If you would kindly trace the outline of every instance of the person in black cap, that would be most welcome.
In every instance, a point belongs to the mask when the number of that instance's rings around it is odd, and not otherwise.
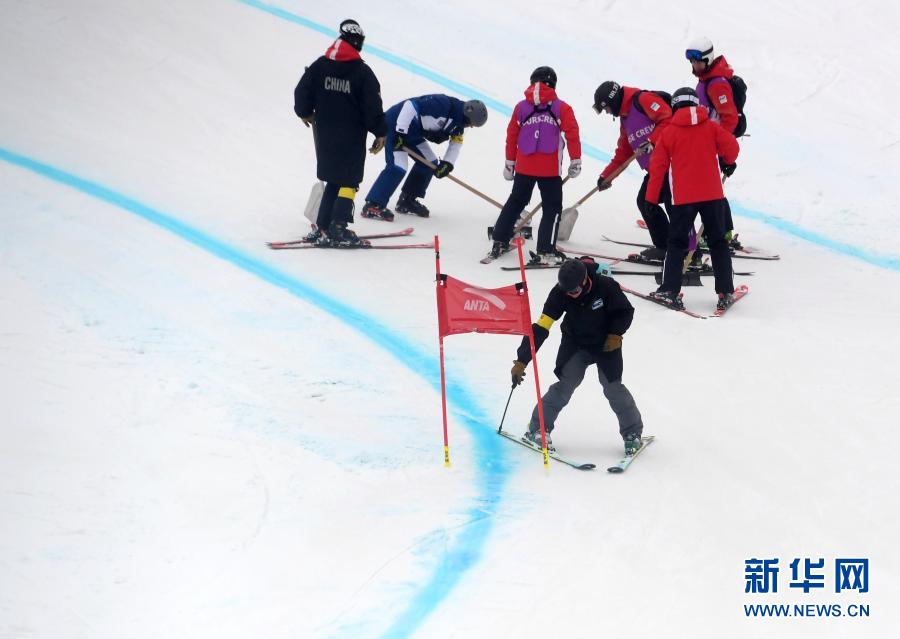
[[[374,154],[382,150],[387,131],[378,81],[371,69],[359,56],[366,36],[356,20],[345,20],[341,23],[339,36],[323,55],[307,67],[294,91],[295,113],[308,126],[312,125],[316,144],[317,177],[326,183],[317,218],[316,228],[306,239],[327,246],[350,247],[362,245],[361,241],[347,226],[353,219],[354,199],[364,173],[366,134],[371,133],[376,137],[369,151]]]
[[[547,339],[551,325],[565,314],[561,327],[562,337],[554,371],[558,381],[551,385],[543,397],[543,409],[548,448],[553,449],[550,437],[557,417],[583,379],[586,371],[593,364],[597,365],[598,378],[605,396],[618,419],[620,433],[624,440],[626,454],[633,454],[641,447],[642,419],[631,393],[622,382],[623,367],[622,346],[623,336],[632,323],[634,309],[616,281],[597,272],[597,265],[590,257],[568,259],[560,267],[557,284],[549,293],[540,318],[532,325],[536,350]],[[530,344],[527,336],[522,339],[511,373],[513,386],[520,384],[525,376],[525,369],[531,358]],[[538,409],[536,405],[523,440],[541,448]]]
[[[604,81],[595,91],[593,108],[597,114],[607,113],[620,119],[620,133],[615,152],[611,160],[601,173],[597,181],[598,190],[603,191],[613,186],[609,176],[635,153],[640,167],[647,172],[655,140],[667,125],[672,115],[669,95],[662,91],[650,91],[622,85],[613,81]],[[668,189],[664,187],[661,197],[665,210],[660,205],[647,202],[645,197],[648,178],[646,174],[637,196],[637,207],[648,228],[654,246],[646,249],[639,254],[646,260],[660,260],[664,257],[667,243],[669,220],[666,212],[671,204]]]

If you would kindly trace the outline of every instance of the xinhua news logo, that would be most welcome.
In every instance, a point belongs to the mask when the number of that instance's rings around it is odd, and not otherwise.
[[[852,595],[862,595],[869,592],[869,560],[865,558],[837,558],[830,562],[823,558],[807,558],[795,557],[786,565],[790,572],[790,579],[787,578],[787,568],[779,583],[781,568],[780,558],[746,559],[744,571],[744,594],[755,596],[777,594],[781,585],[782,593],[798,593],[799,600],[790,603],[768,604],[754,603],[744,603],[745,617],[847,617],[864,618],[870,616],[870,606],[862,599],[851,599]],[[836,596],[833,602],[808,601],[803,598],[817,592]]]

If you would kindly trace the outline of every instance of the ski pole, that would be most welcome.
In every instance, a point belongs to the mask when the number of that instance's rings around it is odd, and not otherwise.
[[[510,392],[506,405],[504,409],[499,428],[498,429],[498,433],[502,432],[502,427],[510,402],[512,394],[515,389],[516,385],[513,385]]]

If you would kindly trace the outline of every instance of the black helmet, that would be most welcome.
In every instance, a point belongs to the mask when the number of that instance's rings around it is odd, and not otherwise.
[[[689,87],[683,87],[675,91],[672,97],[672,108],[673,112],[683,107],[692,106],[700,106],[700,101],[694,89]]]
[[[623,93],[622,88],[616,81],[605,81],[599,85],[594,95],[594,103],[593,108],[598,114],[601,113],[608,107],[612,115],[617,116],[620,111],[623,98]]]
[[[483,126],[486,122],[488,118],[488,112],[484,103],[479,100],[469,100],[464,103],[463,112],[465,120],[468,124],[477,127]]]
[[[584,263],[578,259],[567,259],[561,266],[558,273],[558,287],[565,293],[573,292],[583,285],[587,273],[587,269]]]
[[[339,38],[345,41],[358,51],[361,51],[365,38],[365,34],[357,21],[348,18],[341,23],[339,29],[340,33]]]
[[[541,82],[547,85],[551,88],[555,89],[557,82],[557,76],[555,71],[550,67],[546,66],[542,66],[535,69],[530,76],[530,83]]]

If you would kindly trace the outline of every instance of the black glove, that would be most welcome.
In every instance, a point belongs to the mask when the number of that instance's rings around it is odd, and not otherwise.
[[[603,191],[610,188],[612,186],[612,182],[607,180],[601,176],[597,181],[597,187],[598,191]]]
[[[515,361],[511,371],[512,382],[512,386],[515,387],[522,383],[525,377],[525,372],[526,364],[519,361]]]
[[[451,173],[454,167],[452,163],[442,160],[441,160],[436,167],[434,171],[434,176],[440,179],[445,177]]]
[[[641,155],[650,155],[654,148],[654,144],[648,140],[643,142],[643,143],[639,145],[639,150]]]
[[[395,132],[393,148],[394,151],[401,151],[406,144],[406,142],[403,134],[399,132]]]
[[[719,158],[719,165],[721,170],[724,177],[729,177],[733,174],[736,169],[736,163],[729,164],[725,162],[722,158]]]

